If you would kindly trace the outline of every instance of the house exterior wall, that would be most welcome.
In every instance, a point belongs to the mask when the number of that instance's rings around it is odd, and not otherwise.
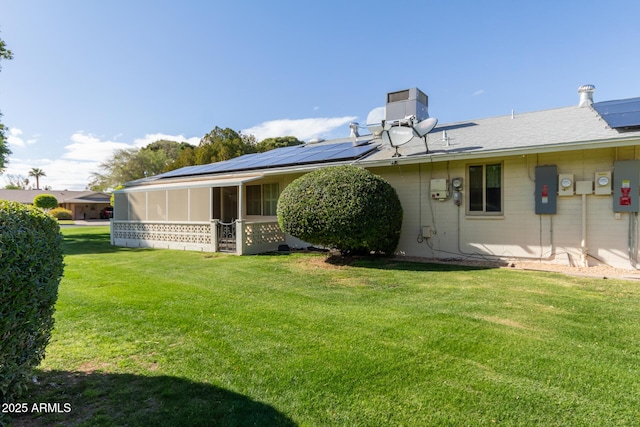
[[[404,210],[404,220],[398,251],[401,255],[433,258],[512,259],[525,258],[572,265],[582,265],[582,195],[558,196],[556,215],[539,215],[535,213],[535,166],[540,165],[557,165],[558,173],[574,173],[574,181],[593,181],[596,171],[613,171],[614,160],[635,158],[635,147],[627,147],[623,150],[612,148],[519,156],[496,157],[479,160],[465,160],[415,165],[399,165],[369,169],[387,180],[396,189]],[[621,268],[632,268],[629,258],[628,243],[630,239],[638,239],[637,233],[629,235],[630,223],[638,220],[633,213],[613,214],[613,196],[589,194],[586,198],[586,244],[589,264],[593,265],[602,262]],[[468,215],[468,165],[502,163],[503,213],[496,216]],[[455,206],[452,195],[444,201],[431,200],[429,187],[431,179],[444,178],[450,180],[455,177],[463,177],[462,206]]]

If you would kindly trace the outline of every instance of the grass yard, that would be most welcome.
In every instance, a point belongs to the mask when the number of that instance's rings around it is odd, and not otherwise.
[[[59,293],[54,334],[27,403],[70,403],[71,412],[16,417],[16,425],[149,426],[281,425],[286,426],[464,426],[487,425],[520,426],[637,426],[640,422],[640,286],[637,282],[579,278],[553,274],[400,262],[391,260],[358,260],[347,266],[327,263],[325,254],[264,255],[242,257],[181,251],[111,248],[107,227],[65,227],[66,270]]]

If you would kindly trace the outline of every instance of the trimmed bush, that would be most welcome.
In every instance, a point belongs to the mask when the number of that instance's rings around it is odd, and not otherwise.
[[[338,249],[344,254],[373,252],[390,255],[394,253],[399,241],[403,215],[403,210],[394,188],[380,177],[360,168],[352,166],[340,166],[320,169],[302,176],[286,187],[280,196],[277,208],[278,222],[283,231],[306,242]]]
[[[35,197],[33,201],[34,206],[38,207],[42,209],[52,209],[58,207],[58,201],[54,195],[48,194],[40,194]]]
[[[47,213],[59,220],[71,220],[72,218],[72,214],[71,210],[70,210],[60,207],[52,209]]]
[[[45,348],[49,341],[54,323],[53,314],[58,292],[58,286],[63,273],[62,238],[58,223],[54,218],[35,207],[0,200],[0,403],[13,402],[24,391],[32,370],[45,357]]]

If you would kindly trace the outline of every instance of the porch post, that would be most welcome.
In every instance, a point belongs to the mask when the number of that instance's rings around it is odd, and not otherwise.
[[[212,219],[211,222],[211,234],[212,252],[218,252],[218,231],[217,233],[218,227],[219,219]]]
[[[245,246],[245,235],[244,220],[238,219],[236,222],[236,255],[242,255],[245,251],[244,244]]]
[[[243,210],[244,204],[244,195],[243,197],[244,189],[244,184],[240,183],[238,187],[238,217],[239,221],[244,219],[244,214]]]

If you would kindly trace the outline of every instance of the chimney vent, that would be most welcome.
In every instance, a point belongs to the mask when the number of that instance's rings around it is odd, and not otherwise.
[[[580,96],[579,107],[591,106],[593,103],[593,94],[595,90],[595,86],[590,84],[586,84],[588,85],[583,85],[579,87],[578,92]]]

